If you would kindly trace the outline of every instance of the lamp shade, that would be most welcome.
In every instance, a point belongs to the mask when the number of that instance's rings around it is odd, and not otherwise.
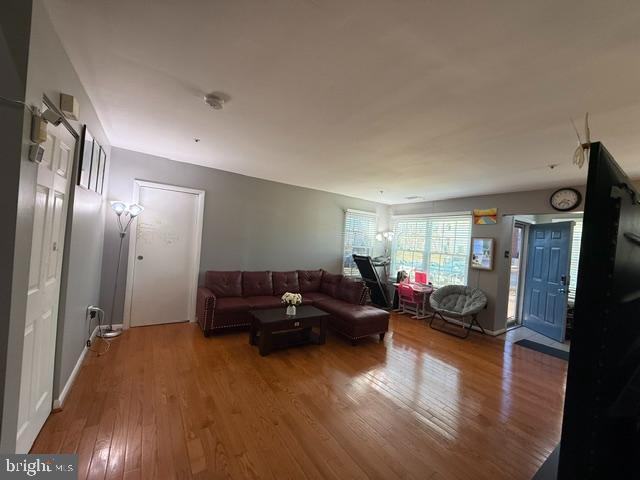
[[[116,214],[116,215],[120,216],[121,215],[127,211],[127,206],[124,202],[120,201],[112,201],[111,203],[111,207]]]
[[[136,217],[141,214],[144,210],[144,207],[138,204],[133,204],[131,205],[130,205],[128,210],[131,217]]]

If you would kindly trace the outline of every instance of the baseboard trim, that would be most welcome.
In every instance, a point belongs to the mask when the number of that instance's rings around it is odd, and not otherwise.
[[[65,399],[69,392],[79,372],[89,347],[85,345],[64,387],[60,393],[58,398],[54,399],[52,407],[53,411],[62,410]],[[93,344],[98,331],[98,326],[96,326],[91,334],[89,338]],[[114,324],[113,328],[122,328],[122,324]]]

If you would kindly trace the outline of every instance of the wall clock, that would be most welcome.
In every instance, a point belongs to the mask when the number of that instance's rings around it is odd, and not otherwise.
[[[572,210],[581,204],[582,196],[578,190],[571,188],[561,188],[553,193],[550,198],[550,204],[555,210],[564,212]]]

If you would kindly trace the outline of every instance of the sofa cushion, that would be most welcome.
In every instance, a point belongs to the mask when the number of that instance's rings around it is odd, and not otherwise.
[[[303,305],[307,305],[312,304],[316,305],[319,301],[331,299],[333,298],[328,295],[320,292],[310,292],[302,294],[302,301]]]
[[[364,303],[364,297],[366,291],[364,281],[343,278],[339,284],[337,290],[337,298],[356,305]]]
[[[351,304],[339,299],[329,298],[318,300],[315,304],[315,306],[327,312],[348,322],[365,323],[376,320],[384,320],[389,318],[389,312],[372,306]]]
[[[273,272],[272,277],[274,293],[275,295],[280,296],[287,292],[296,293],[300,293],[300,288],[298,278],[298,271],[291,271],[289,272]]]
[[[387,311],[368,305],[356,305],[344,302],[337,303],[335,300],[331,303],[324,304],[327,309],[327,311],[333,315],[349,322],[355,325],[364,324],[384,323],[385,321],[388,325],[389,314]]]
[[[250,297],[244,297],[244,300],[248,302],[252,309],[276,308],[281,306],[284,310],[285,307],[282,303],[280,298],[276,296],[254,296]]]
[[[321,292],[336,298],[338,286],[342,279],[342,275],[338,274],[332,274],[324,271],[322,277],[320,289]]]
[[[225,297],[221,298],[217,298],[215,303],[214,318],[216,313],[237,312],[244,311],[248,311],[251,307],[249,303],[244,298],[238,297]]]
[[[339,315],[341,311],[349,305],[348,303],[338,299],[336,299],[327,295],[323,298],[320,298],[314,302],[314,306],[329,313]]]
[[[388,331],[389,321],[389,313],[383,310],[367,305],[355,305],[343,302],[341,306],[336,305],[339,311],[332,312],[329,322],[331,328],[353,339],[363,337]]]
[[[213,294],[218,298],[231,297],[238,297],[242,296],[242,272],[238,271],[207,271],[205,275],[205,286],[210,289]]]
[[[317,292],[320,290],[321,282],[323,275],[323,270],[298,270],[298,280],[301,293],[313,292]]]
[[[466,316],[476,314],[486,306],[487,302],[487,298],[484,292],[480,289],[459,285],[448,285],[435,290],[429,299],[431,307],[435,310],[447,313],[456,316]]]
[[[255,296],[273,296],[273,292],[272,275],[270,271],[262,271],[258,272],[243,272],[242,279],[242,291],[244,297]]]

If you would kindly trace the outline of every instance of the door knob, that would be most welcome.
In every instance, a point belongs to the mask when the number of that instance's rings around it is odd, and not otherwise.
[[[557,290],[559,291],[557,292],[562,293],[566,293],[566,289],[562,288],[561,288]]]
[[[139,260],[143,260],[144,257],[142,255],[138,255],[137,258]]]

